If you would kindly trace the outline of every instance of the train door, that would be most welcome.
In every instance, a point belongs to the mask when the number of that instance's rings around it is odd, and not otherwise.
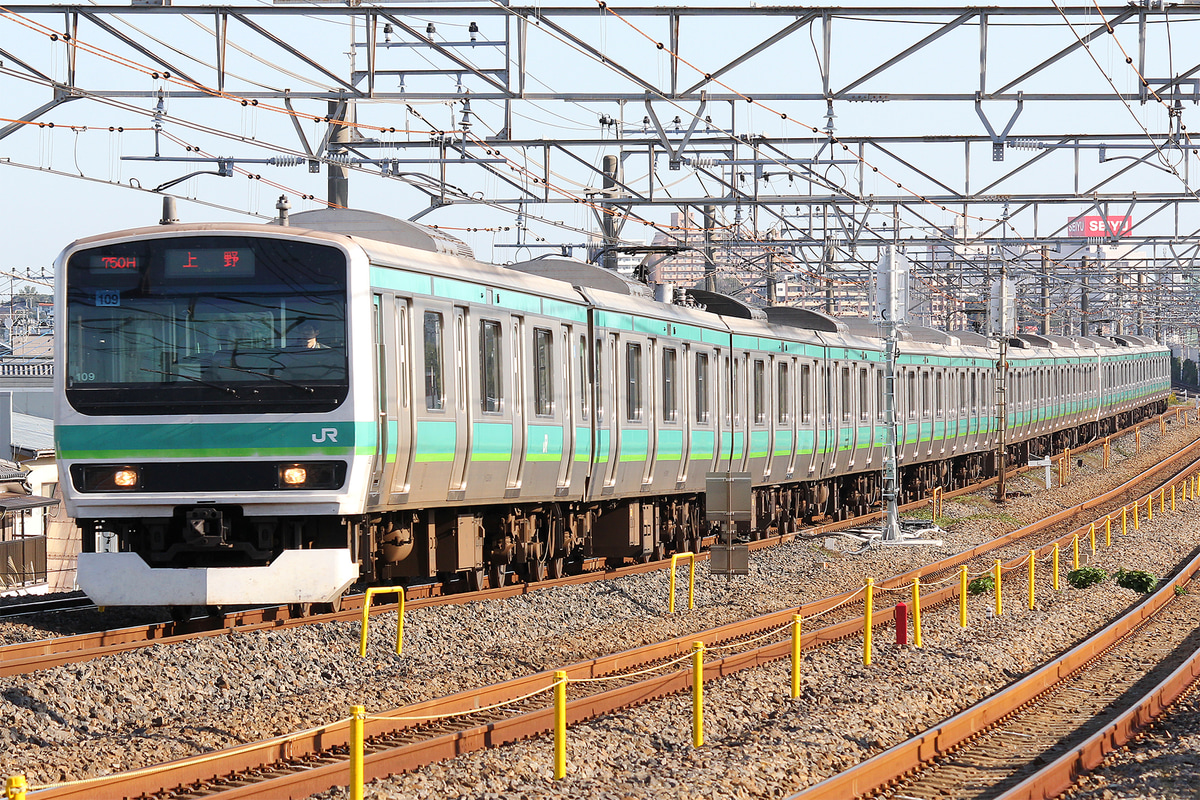
[[[558,368],[562,377],[555,388],[560,391],[560,400],[556,405],[561,408],[562,436],[562,450],[555,495],[560,497],[569,491],[577,447],[575,425],[575,398],[584,396],[583,388],[577,384],[577,379],[572,370],[572,326],[561,325],[559,330],[561,359]]]
[[[455,451],[451,475],[449,500],[464,500],[467,486],[466,477],[472,451],[473,427],[470,423],[470,417],[468,355],[468,311],[466,307],[455,306],[453,314],[453,350],[455,398],[451,408],[459,423],[455,428]]]
[[[692,438],[691,431],[694,424],[691,410],[695,399],[688,390],[694,381],[693,372],[693,352],[690,345],[682,344],[677,362],[676,385],[673,389],[674,396],[678,398],[675,413],[681,432],[681,452],[676,478],[676,489],[682,489],[686,483],[692,448]]]
[[[520,492],[526,459],[527,420],[526,393],[525,325],[522,317],[514,315],[511,319],[510,329],[509,352],[511,356],[513,393],[511,407],[512,429],[512,455],[509,465],[506,483],[506,496],[516,496]]]
[[[734,390],[734,463],[736,471],[748,471],[750,402],[749,377],[749,352],[734,354],[733,374]]]
[[[646,457],[641,483],[644,488],[652,483],[659,449],[659,440],[662,410],[660,406],[660,396],[658,390],[659,369],[656,360],[658,350],[656,338],[649,338],[646,347],[646,366],[645,373],[647,377],[643,394],[645,405],[644,416],[648,430],[647,434]]]
[[[391,452],[387,435],[388,405],[388,360],[385,350],[385,336],[383,314],[383,296],[375,293],[372,298],[372,332],[374,360],[374,380],[376,443],[372,466],[371,480],[368,503],[373,505],[379,503],[386,465]]]
[[[605,394],[608,400],[606,435],[608,443],[604,485],[604,494],[610,494],[614,492],[621,442],[621,433],[620,416],[623,410],[618,399],[617,389],[620,385],[618,374],[620,358],[618,333],[608,333],[606,338],[607,362],[604,372]]]
[[[765,447],[751,449],[757,452],[762,452],[765,457],[761,474],[764,480],[768,479],[772,473],[772,463],[775,449],[777,418],[777,409],[772,401],[775,396],[773,384],[775,368],[775,356],[768,355],[765,359],[755,361],[756,422],[766,428],[758,435],[765,438]]]
[[[412,377],[409,344],[411,334],[410,325],[410,309],[408,299],[395,298],[392,318],[394,322],[394,336],[389,339],[394,345],[394,358],[389,361],[395,364],[396,388],[394,395],[395,422],[393,427],[389,423],[389,431],[394,431],[395,457],[390,485],[390,503],[406,502],[409,489],[409,477],[412,460],[412,432],[414,423],[411,393]]]

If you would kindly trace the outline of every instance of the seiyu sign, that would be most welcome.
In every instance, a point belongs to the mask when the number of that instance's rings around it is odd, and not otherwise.
[[[1118,237],[1130,235],[1132,227],[1132,218],[1128,216],[1110,216],[1106,218],[1099,215],[1084,215],[1071,220],[1067,227],[1067,237]]]

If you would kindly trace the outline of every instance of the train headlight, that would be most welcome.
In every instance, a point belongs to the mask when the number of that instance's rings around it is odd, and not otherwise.
[[[277,486],[281,489],[335,489],[340,487],[344,479],[344,468],[341,464],[332,462],[305,462],[299,463],[279,464],[277,470]]]
[[[137,487],[139,480],[139,476],[136,469],[129,468],[117,469],[113,474],[113,482],[116,487],[124,489],[133,489]]]
[[[289,486],[299,486],[305,484],[307,480],[307,470],[302,466],[290,466],[284,468],[282,472],[282,484]]]

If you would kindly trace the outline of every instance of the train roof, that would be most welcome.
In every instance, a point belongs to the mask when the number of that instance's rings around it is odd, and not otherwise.
[[[644,284],[621,275],[615,271],[571,257],[559,255],[545,255],[530,260],[504,265],[504,268],[557,280],[576,286],[638,297],[652,297],[652,290]]]
[[[474,254],[469,245],[453,236],[439,230],[375,212],[353,209],[332,209],[326,208],[292,214],[289,219],[289,225],[305,229],[345,235],[405,246],[421,250],[456,255],[463,258],[474,259]],[[278,220],[269,224],[278,225]]]

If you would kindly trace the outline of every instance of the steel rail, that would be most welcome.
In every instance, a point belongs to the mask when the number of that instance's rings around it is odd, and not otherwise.
[[[363,594],[344,597],[341,610],[334,613],[293,617],[286,605],[230,612],[218,620],[194,619],[179,623],[167,622],[0,646],[0,677],[22,674],[134,650],[155,643],[162,644],[240,632],[248,632],[340,620],[355,620],[361,616]],[[531,583],[525,582],[464,593],[418,595],[423,587],[406,593],[406,608],[411,609],[525,595],[535,590],[619,578],[666,568],[671,560],[666,559]],[[1198,440],[1113,490],[1081,505],[1067,509],[1047,519],[1057,523],[1115,497],[1178,461],[1200,445]],[[880,517],[880,512],[875,511],[865,515],[750,541],[750,550],[764,549],[792,542],[798,536],[813,536],[866,524]],[[1110,436],[1110,440],[1173,416],[1176,423],[1188,409],[1176,407]],[[972,486],[946,492],[943,496],[951,498],[975,492],[996,482],[993,477]],[[955,567],[961,554],[927,566],[921,575]],[[1104,444],[1103,438],[1070,451],[1074,456]],[[996,546],[991,541],[968,551],[972,557],[988,552]],[[397,603],[373,605],[372,614],[396,610]],[[924,498],[901,506],[902,510],[918,509],[929,503]],[[1008,534],[1010,540],[1029,535],[1023,528]],[[707,560],[708,552],[701,552],[696,560]],[[1026,472],[1030,467],[1021,467],[1011,472]],[[895,585],[883,582],[885,589]],[[1061,461],[1063,453],[1053,457]]]
[[[130,796],[164,791],[164,787],[194,787],[187,791],[226,798],[257,796],[268,790],[272,796],[304,797],[343,782],[347,767],[343,753],[348,744],[349,722],[341,721],[325,727],[142,770],[39,791],[37,798]],[[365,762],[366,778],[382,777],[470,751],[544,734],[553,726],[552,709],[541,707],[509,717],[490,717],[482,722],[369,754]],[[782,633],[796,611],[809,618],[847,601],[853,591],[701,632],[567,666],[569,679],[609,677],[688,654],[694,640],[716,645],[758,635],[775,628]],[[430,718],[467,713],[523,697],[552,685],[555,673],[548,671],[370,716],[366,724],[366,737],[377,740],[425,726]],[[567,706],[567,721],[576,722],[687,689],[691,684],[691,670],[682,669],[570,701]],[[705,681],[791,656],[791,641],[786,639],[705,663]],[[861,633],[864,619],[857,617],[812,630],[802,636],[802,647],[811,648]],[[1094,499],[960,555],[983,552],[984,548],[1004,546],[1024,530],[1025,535],[1100,501]],[[959,587],[953,584],[922,598],[928,609],[957,597]],[[1105,495],[1121,493],[1165,463],[1174,463],[1197,446],[1198,442]],[[880,582],[880,586],[906,584],[926,567]],[[877,626],[892,621],[895,609],[883,608],[872,618]],[[231,779],[239,786],[217,789]],[[220,778],[250,771],[253,776]],[[1193,461],[1186,469],[1195,469],[1199,462]]]

